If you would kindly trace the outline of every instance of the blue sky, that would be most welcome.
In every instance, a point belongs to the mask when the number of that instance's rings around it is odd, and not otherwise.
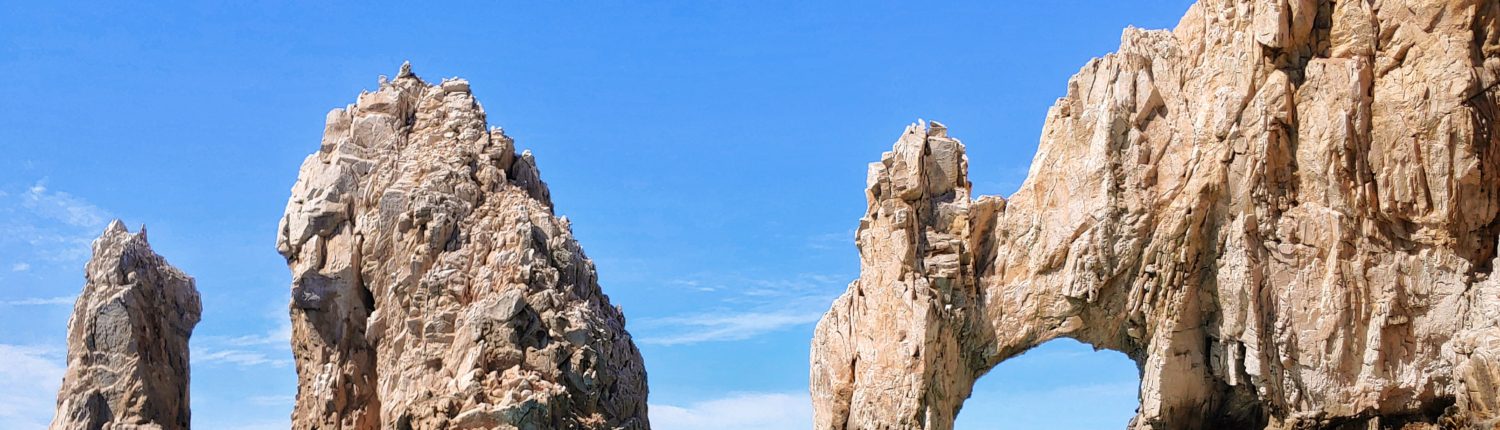
[[[1116,48],[1123,27],[1170,28],[1187,9],[1188,1],[961,2],[919,5],[888,2],[472,2],[420,8],[411,4],[267,1],[236,4],[6,2],[0,5],[0,235],[0,428],[41,428],[49,421],[64,359],[66,322],[92,238],[113,218],[148,225],[155,250],[197,279],[206,310],[191,343],[194,426],[209,429],[285,429],[295,384],[286,337],[287,269],[274,248],[275,229],[302,158],[317,148],[326,111],[347,104],[406,59],[429,81],[455,75],[470,79],[491,120],[535,153],[559,212],[573,220],[576,235],[597,265],[604,289],[624,310],[648,365],[653,422],[658,429],[760,430],[808,427],[807,347],[816,318],[859,272],[852,233],[862,213],[865,166],[887,150],[906,124],[921,118],[941,120],[969,147],[971,178],[980,194],[1008,194],[1017,188],[1034,153],[1045,112],[1081,65]],[[984,377],[960,418],[961,429],[1035,428],[1045,416],[1048,428],[1122,428],[1135,406],[1136,368],[1121,355],[1061,340],[1041,347]]]

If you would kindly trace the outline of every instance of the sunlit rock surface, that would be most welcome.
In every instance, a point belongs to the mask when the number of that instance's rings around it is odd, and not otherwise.
[[[143,429],[178,430],[190,428],[189,393],[189,338],[201,315],[201,303],[193,279],[169,264],[150,248],[144,227],[133,235],[116,219],[93,244],[93,254],[86,267],[86,284],[76,301],[68,326],[68,365],[58,396],[58,408],[50,429],[57,430]]]
[[[1497,428],[1500,415],[1500,280],[1494,280],[1500,199],[1500,131],[1496,125],[1500,56],[1500,3],[1492,1],[1202,1],[1193,5],[1174,31],[1125,30],[1119,52],[1092,61],[1068,82],[1067,94],[1051,108],[1028,179],[1011,198],[970,198],[963,147],[938,124],[912,126],[869,172],[868,211],[857,232],[862,273],[820,322],[812,348],[812,392],[818,429],[949,429],[975,379],[1000,362],[1057,336],[1127,353],[1141,368],[1140,408],[1131,429],[1289,428]]]
[[[572,237],[569,220],[555,216],[549,194],[530,152],[516,153],[512,140],[499,129],[487,129],[485,114],[463,79],[428,85],[404,66],[400,74],[346,108],[330,111],[321,148],[305,160],[279,228],[278,247],[292,271],[292,342],[299,383],[292,424],[295,429],[647,429],[646,372],[620,312],[599,289],[593,265]]]

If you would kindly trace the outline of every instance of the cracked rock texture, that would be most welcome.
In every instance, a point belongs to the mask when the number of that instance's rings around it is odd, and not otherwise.
[[[1058,336],[1125,353],[1141,368],[1140,407],[1130,429],[1295,428],[1500,428],[1500,279],[1495,279],[1500,183],[1500,132],[1495,122],[1500,91],[1500,1],[1204,0],[1194,5],[1173,31],[1125,30],[1119,52],[1092,61],[1068,82],[1067,93],[1051,108],[1028,178],[1014,196],[970,198],[963,147],[938,124],[912,126],[869,172],[868,211],[856,233],[863,270],[819,324],[812,348],[812,392],[818,429],[949,429],[975,379],[999,363]]]
[[[379,91],[360,94],[357,103],[329,113],[321,148],[305,160],[279,228],[278,247],[292,271],[292,342],[298,377],[298,394],[292,417],[293,429],[647,429],[646,380],[642,359],[624,326],[624,316],[599,289],[593,264],[574,241],[568,219],[555,216],[549,194],[530,152],[515,153],[513,140],[497,128],[487,129],[485,114],[464,80],[452,79],[433,85],[418,79],[405,64],[395,80],[382,79]]]
[[[50,428],[54,430],[147,429],[168,430],[189,428],[189,338],[201,315],[200,299],[193,280],[151,250],[144,227],[133,235],[116,219],[93,244],[93,255],[86,267],[86,285],[77,299],[68,326],[68,365],[58,396],[58,409]]]

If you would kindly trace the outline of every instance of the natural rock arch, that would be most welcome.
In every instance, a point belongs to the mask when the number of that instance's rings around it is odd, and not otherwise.
[[[867,213],[859,227],[862,273],[819,324],[813,343],[811,378],[817,429],[948,428],[976,378],[996,363],[1061,335],[1124,353],[1142,365],[1141,408],[1131,427],[1142,429],[1253,428],[1318,428],[1350,425],[1493,426],[1499,421],[1500,281],[1492,280],[1500,204],[1500,135],[1495,122],[1500,67],[1500,5],[1492,1],[1412,2],[1392,1],[1206,0],[1194,5],[1174,31],[1126,30],[1120,51],[1087,64],[1052,108],[1027,181],[1012,198],[970,198],[963,147],[939,124],[912,126],[869,172]]]

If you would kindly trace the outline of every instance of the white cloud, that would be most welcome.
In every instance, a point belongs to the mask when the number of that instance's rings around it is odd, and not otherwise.
[[[195,363],[214,364],[231,364],[241,366],[261,366],[284,367],[292,364],[290,349],[291,326],[289,322],[284,321],[263,333],[232,337],[220,336],[206,336],[194,341],[192,359]]]
[[[20,263],[16,263],[12,265],[11,270],[14,272],[23,272],[28,271],[31,267],[29,263],[22,262]]]
[[[291,364],[291,358],[273,358],[268,354],[263,352],[244,349],[225,349],[193,354],[191,359],[195,364],[215,364],[224,363],[242,366],[257,366],[266,365],[276,367],[285,367]]]
[[[30,298],[6,301],[0,301],[0,306],[36,306],[59,305],[73,305],[76,300],[76,296],[57,296],[59,297],[35,298]]]
[[[803,429],[812,427],[811,398],[805,393],[742,393],[723,398],[697,402],[684,406],[656,404],[650,405],[650,418],[652,427],[658,430],[770,430]]]
[[[821,317],[822,312],[788,312],[758,313],[752,312],[735,314],[713,313],[650,319],[643,321],[642,326],[649,329],[665,329],[665,333],[644,337],[639,341],[644,344],[671,345],[689,344],[714,341],[732,341],[748,339],[763,334],[795,326],[814,323]]]
[[[22,261],[27,270],[37,267],[48,267],[60,264],[69,265],[80,263],[89,257],[91,242],[103,229],[110,217],[108,213],[88,201],[65,192],[50,190],[42,179],[30,187],[17,192],[0,194],[0,231],[8,232],[0,240],[0,252],[4,252],[7,259]]]
[[[222,341],[226,344],[236,346],[250,346],[271,345],[286,346],[290,344],[291,332],[292,331],[290,323],[284,321],[275,328],[262,334],[227,338]]]
[[[86,201],[61,191],[49,191],[45,185],[45,181],[40,181],[31,187],[27,191],[22,197],[22,205],[38,214],[76,227],[91,228],[101,228],[108,218],[106,212]]]
[[[11,429],[43,429],[47,427],[55,409],[55,397],[63,376],[65,358],[61,352],[42,347],[0,344],[0,428]]]
[[[702,292],[720,294],[721,310],[661,317],[640,319],[631,328],[640,343],[659,345],[682,345],[706,342],[737,341],[817,322],[836,296],[843,291],[847,278],[842,276],[810,273],[803,273],[780,278],[754,278],[730,274],[705,274],[667,282],[675,288],[685,287]]]
[[[102,227],[97,231],[73,227],[63,228],[51,225],[40,225],[35,222],[0,222],[0,228],[8,232],[10,237],[0,237],[0,245],[8,243],[24,243],[23,251],[29,251],[27,258],[53,263],[63,263],[80,264],[91,256],[91,241],[102,231]]]

